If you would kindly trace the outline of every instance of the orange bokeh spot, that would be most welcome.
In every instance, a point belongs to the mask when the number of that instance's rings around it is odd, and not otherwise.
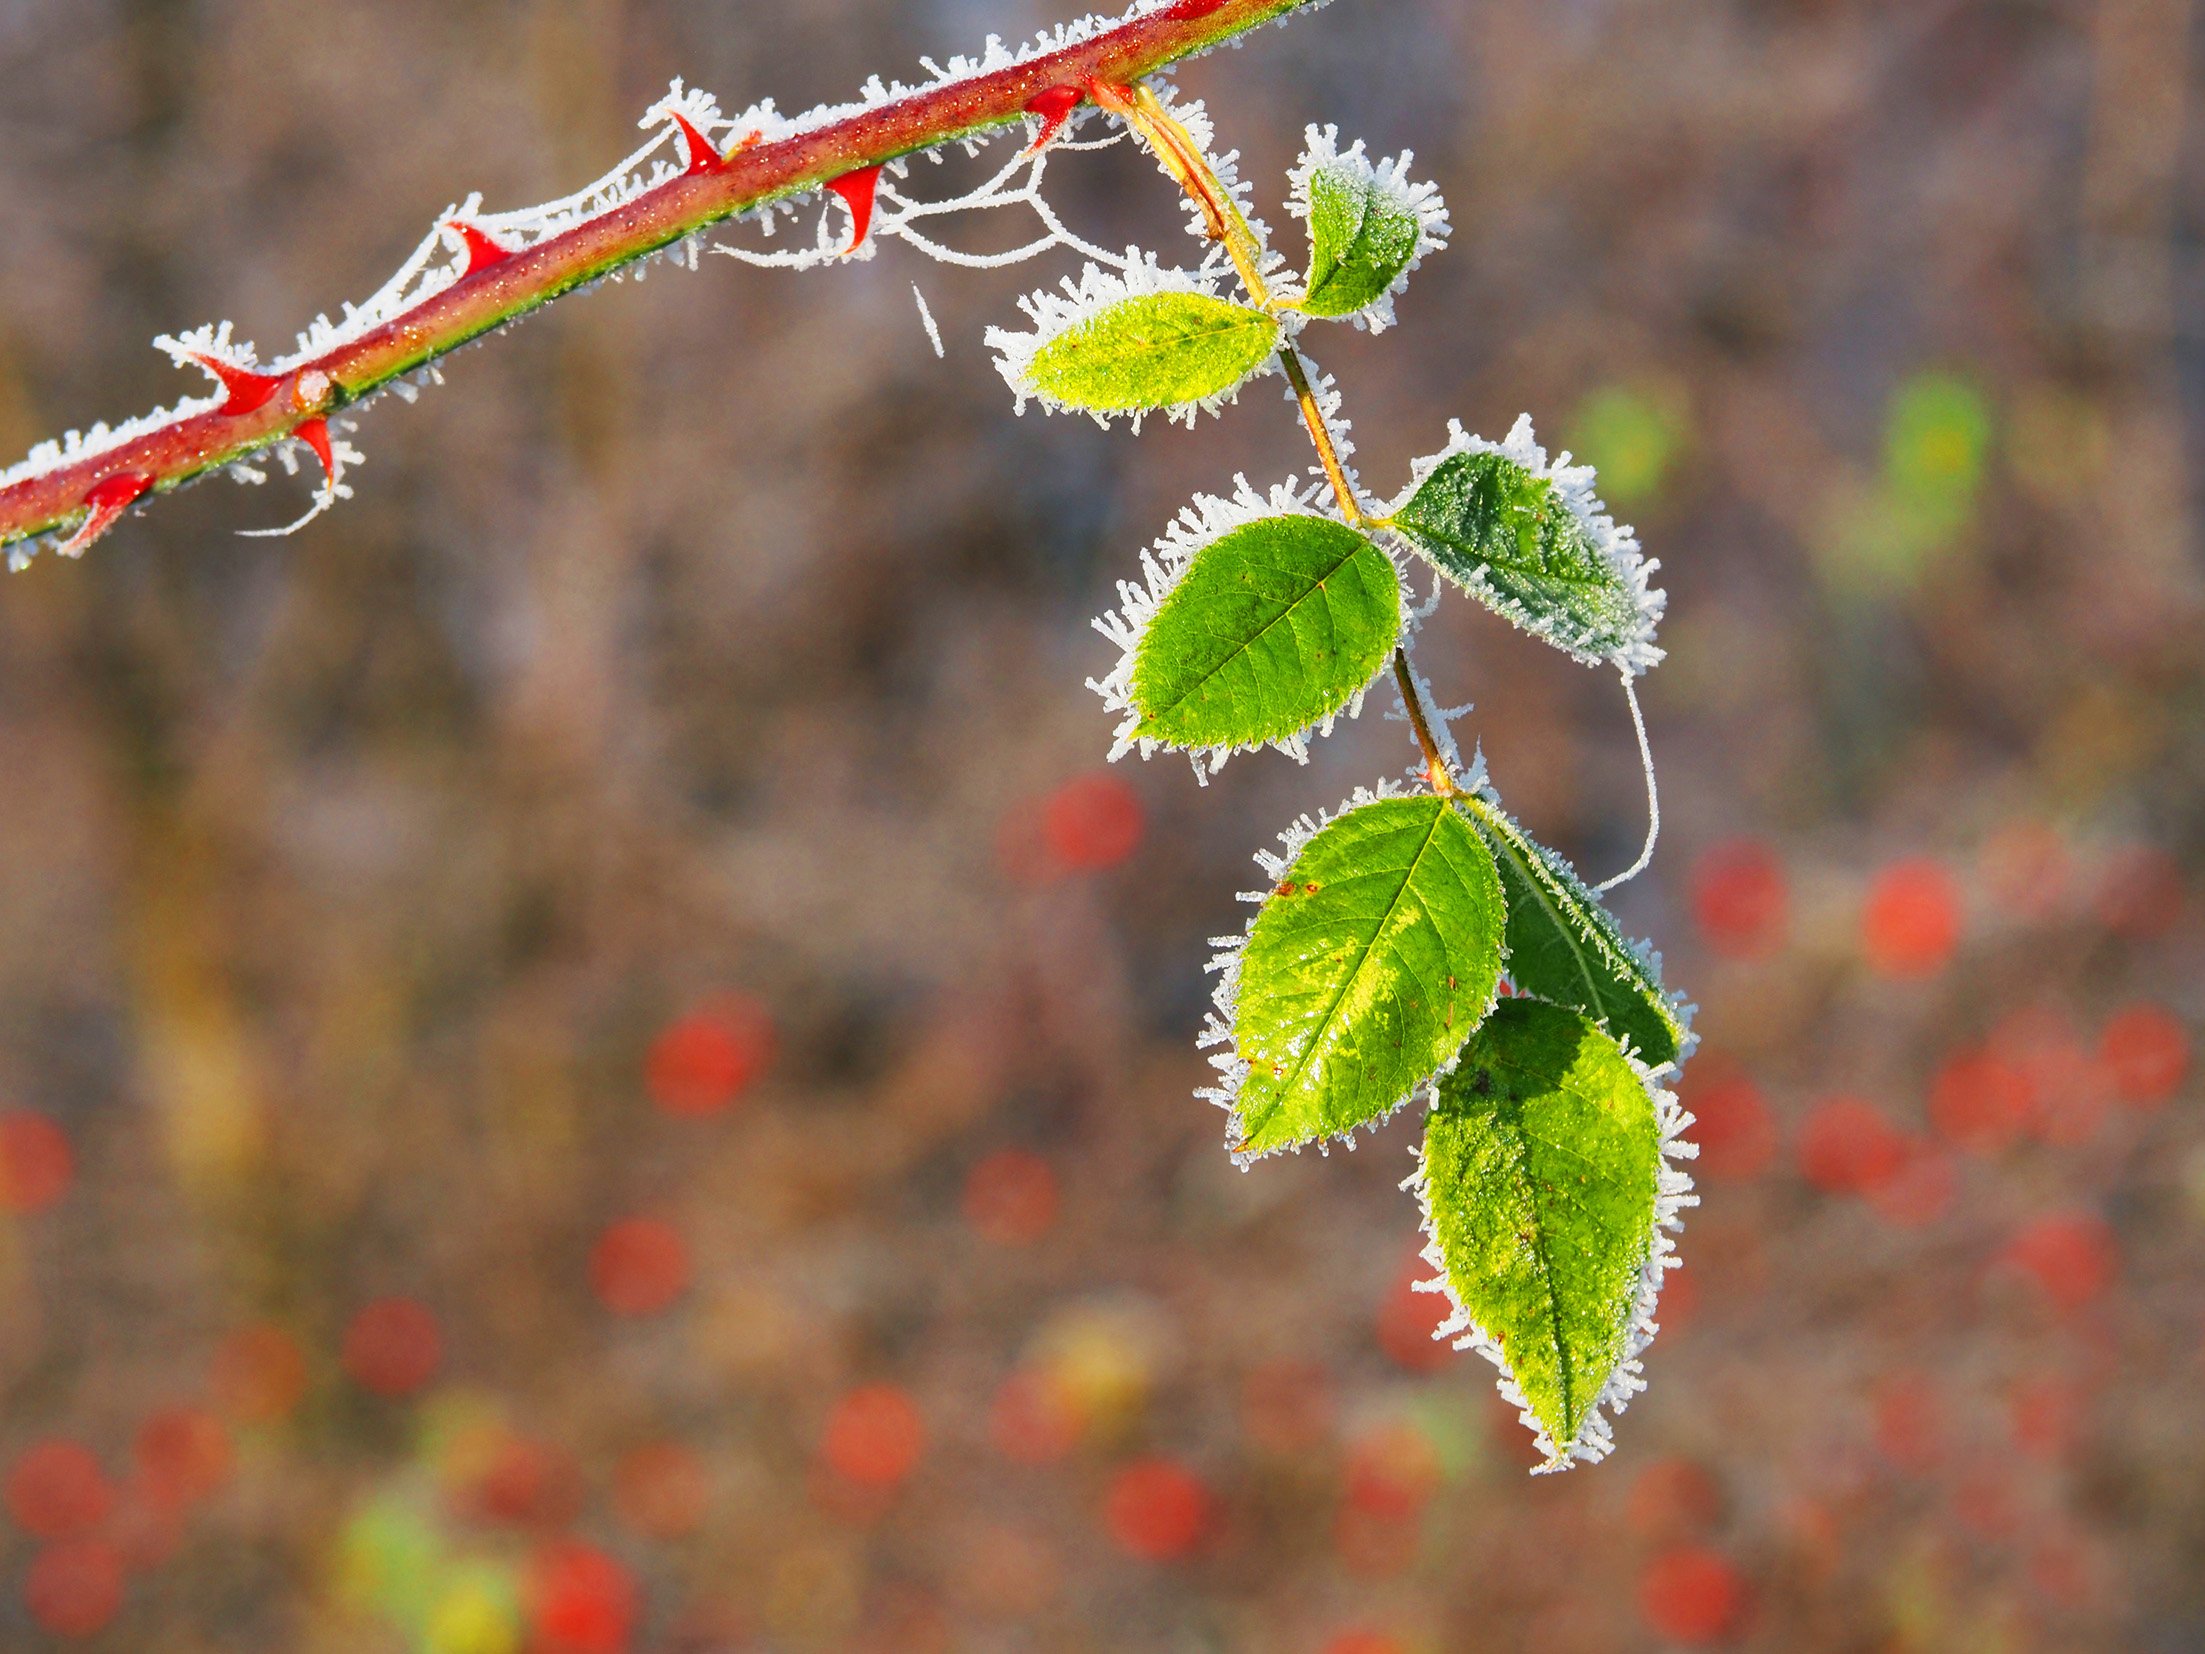
[[[659,1220],[639,1217],[617,1221],[605,1229],[589,1253],[588,1274],[592,1290],[607,1310],[623,1316],[647,1316],[668,1307],[686,1289],[691,1271],[687,1246],[675,1228]]]
[[[2010,1396],[2010,1424],[2014,1445],[2025,1454],[2038,1459],[2055,1460],[2064,1456],[2074,1442],[2083,1415],[2083,1398],[2077,1386],[2063,1378],[2047,1375],[2025,1379],[2016,1385]]]
[[[115,1492],[96,1458],[82,1444],[62,1438],[47,1438],[26,1449],[11,1466],[5,1486],[5,1500],[10,1515],[25,1532],[42,1539],[71,1539],[89,1534],[106,1522],[115,1505]]]
[[[1104,1524],[1111,1538],[1124,1552],[1146,1561],[1160,1562],[1183,1558],[1199,1544],[1210,1522],[1211,1498],[1203,1483],[1182,1465],[1164,1458],[1146,1458],[1125,1466],[1113,1479],[1105,1497]]]
[[[1042,809],[1041,836],[1048,855],[1059,867],[1071,871],[1099,871],[1119,865],[1133,854],[1142,840],[1145,826],[1143,806],[1129,785],[1113,774],[1093,773],[1072,778],[1047,797]]]
[[[1435,1372],[1448,1364],[1450,1345],[1434,1336],[1437,1328],[1453,1314],[1451,1302],[1445,1293],[1415,1291],[1413,1283],[1429,1278],[1432,1270],[1419,1260],[1400,1276],[1380,1305],[1377,1321],[1377,1339],[1383,1351],[1398,1365],[1413,1373]]]
[[[902,1481],[916,1466],[925,1448],[924,1424],[916,1404],[904,1390],[894,1384],[880,1383],[861,1387],[844,1396],[830,1413],[822,1439],[822,1457],[829,1468],[847,1481],[868,1487],[890,1487]]]
[[[2033,1089],[2026,1071],[1985,1048],[1971,1046],[1954,1053],[1940,1068],[1932,1084],[1928,1110],[1932,1124],[1947,1142],[1974,1155],[1992,1156],[2008,1148],[2030,1123],[2035,1113]]]
[[[345,1329],[341,1351],[342,1366],[356,1383],[375,1394],[393,1399],[412,1394],[430,1383],[442,1361],[442,1337],[434,1315],[415,1300],[395,1297],[374,1301],[357,1312]]]
[[[710,1484],[705,1468],[695,1453],[679,1443],[663,1442],[636,1448],[621,1459],[615,1473],[613,1503],[622,1520],[642,1535],[658,1539],[676,1539],[692,1533],[702,1526],[710,1501]]]
[[[1978,866],[1987,895],[1997,907],[2019,919],[2033,920],[2045,919],[2057,910],[2065,896],[2070,868],[2066,845],[2059,832],[2042,822],[2023,820],[2005,826],[1984,846]]]
[[[306,1361],[295,1340],[280,1327],[263,1323],[241,1328],[226,1336],[215,1353],[210,1370],[210,1387],[219,1407],[233,1417],[245,1422],[266,1423],[287,1416],[302,1398],[307,1384]]]
[[[1331,1434],[1335,1407],[1335,1388],[1330,1373],[1320,1363],[1284,1360],[1263,1363],[1249,1370],[1243,1382],[1242,1413],[1244,1428],[1251,1442],[1268,1453],[1287,1454],[1308,1451],[1322,1444]]]
[[[458,1500],[464,1512],[488,1521],[539,1527],[561,1527],[578,1517],[585,1501],[581,1472],[571,1455],[559,1448],[521,1435],[502,1435],[472,1485],[462,1490]]]
[[[1047,1160],[1029,1151],[1012,1148],[993,1153],[974,1165],[965,1182],[961,1208],[966,1222],[982,1238],[1001,1245],[1023,1245],[1039,1239],[1054,1224],[1060,1200],[1057,1176]]]
[[[2130,1006],[2113,1016],[2100,1035],[2099,1055],[2124,1103],[2147,1108],[2165,1101],[2180,1086],[2188,1070],[2190,1055],[2189,1037],[2183,1024],[2165,1008],[2149,1003]]]
[[[1781,949],[1788,910],[1788,890],[1784,872],[1773,852],[1758,840],[1736,839],[1715,846],[1701,856],[1691,875],[1693,908],[1701,933],[1712,951],[1727,958],[1749,959],[1767,957]]]
[[[1748,1180],[1765,1170],[1776,1152],[1776,1134],[1773,1121],[1759,1089],[1742,1070],[1716,1053],[1703,1053],[1695,1066],[1695,1079],[1688,1083],[1681,1101],[1695,1121],[1686,1134],[1701,1150],[1693,1167],[1694,1175],[1723,1180]]]
[[[1906,1137],[1871,1102],[1853,1097],[1836,1097],[1819,1104],[1806,1123],[1800,1139],[1799,1154],[1802,1174],[1816,1187],[1830,1193],[1864,1193],[1886,1183],[1903,1168],[1909,1155]]]
[[[154,1412],[141,1427],[134,1443],[134,1462],[140,1484],[149,1503],[173,1509],[185,1507],[211,1496],[227,1482],[234,1460],[228,1429],[214,1415],[195,1408],[173,1407]]]
[[[1019,1463],[1050,1464],[1067,1455],[1079,1440],[1081,1421],[1076,1408],[1062,1386],[1044,1371],[1022,1371],[1011,1374],[999,1387],[990,1410],[990,1438],[998,1453]]]
[[[2028,1091],[2030,1128],[2042,1141],[2059,1146],[2075,1146],[2088,1140],[2098,1129],[2112,1096],[2113,1082],[2106,1065],[2078,1044],[2065,1020],[2056,1011],[2033,1009],[2015,1013],[2002,1021],[1989,1042],[1993,1049],[2007,1050]]]
[[[1410,1423],[1393,1423],[1365,1433],[1353,1443],[1347,1455],[1346,1496],[1349,1503],[1380,1519],[1399,1521],[1419,1515],[1441,1482],[1440,1458],[1428,1435]]]
[[[1721,1495],[1707,1472],[1688,1459],[1672,1457],[1654,1460],[1639,1472],[1632,1485],[1627,1506],[1627,1523],[1638,1537],[1657,1543],[1671,1543],[1699,1537],[1712,1529],[1721,1516]]]
[[[1881,871],[1872,882],[1862,917],[1861,944],[1870,968],[1887,977],[1911,979],[1932,975],[1948,963],[1958,942],[1961,919],[1959,890],[1950,873],[1936,861],[1921,858],[1899,861]]]
[[[1874,1400],[1875,1440],[1880,1451],[1895,1467],[1915,1474],[1933,1470],[1943,1457],[1946,1436],[1944,1407],[1935,1386],[1924,1374],[1904,1373],[1887,1378],[1878,1388]]]
[[[1373,1630],[1355,1629],[1337,1633],[1323,1645],[1320,1654],[1406,1654],[1406,1646],[1398,1638]]]
[[[0,1210],[25,1214],[43,1210],[63,1198],[74,1176],[74,1156],[67,1136],[46,1115],[30,1110],[14,1110],[0,1113]]]
[[[726,1109],[771,1063],[775,1043],[773,1023],[764,1005],[746,996],[728,993],[711,999],[670,1024],[651,1045],[645,1064],[646,1085],[655,1103],[666,1113],[680,1117],[706,1117]]]
[[[2119,1257],[2112,1232],[2102,1219],[2087,1213],[2068,1213],[2039,1218],[2020,1231],[2004,1249],[2001,1260],[2035,1282],[2060,1311],[2073,1311],[2094,1300],[2112,1284]]]
[[[1905,1138],[1902,1157],[1895,1171],[1861,1191],[1871,1207],[1881,1218],[1903,1229],[1923,1226],[1944,1215],[1957,1193],[1958,1179],[1952,1158],[1921,1139]]]
[[[528,1611],[540,1654],[622,1654],[629,1644],[637,1614],[637,1591],[629,1570],[603,1552],[581,1544],[562,1543],[547,1548],[536,1556],[529,1578]]]
[[[23,1601],[32,1619],[49,1633],[70,1638],[91,1636],[107,1626],[121,1607],[126,1576],[122,1559],[115,1546],[97,1540],[80,1540],[47,1545],[33,1561],[23,1580]]]
[[[1705,1644],[1720,1638],[1736,1621],[1743,1605],[1744,1588],[1737,1571],[1720,1554],[1699,1546],[1684,1546],[1666,1552],[1649,1563],[1640,1578],[1639,1605],[1645,1621],[1660,1635],[1684,1644]]]

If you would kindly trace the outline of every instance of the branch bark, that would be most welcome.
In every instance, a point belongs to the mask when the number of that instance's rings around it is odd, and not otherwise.
[[[374,330],[319,354],[284,361],[270,394],[247,409],[225,411],[245,398],[166,419],[122,442],[75,454],[0,488],[0,549],[75,527],[78,551],[129,507],[266,449],[326,417],[381,387],[563,294],[738,213],[948,141],[1026,120],[1035,99],[1055,88],[1128,83],[1318,0],[1175,0],[1075,44],[992,72],[921,90],[826,126],[736,151],[711,170],[675,177],[602,214],[470,274]]]

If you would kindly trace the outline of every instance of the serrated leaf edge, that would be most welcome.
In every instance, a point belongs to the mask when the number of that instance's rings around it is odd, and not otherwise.
[[[1413,1282],[1413,1290],[1443,1294],[1453,1311],[1434,1331],[1435,1339],[1451,1339],[1454,1350],[1477,1350],[1498,1369],[1497,1388],[1503,1399],[1515,1406],[1545,1459],[1531,1474],[1547,1474],[1570,1469],[1577,1461],[1597,1462],[1613,1450],[1612,1422],[1646,1386],[1641,1357],[1660,1330],[1656,1315],[1664,1274],[1680,1264],[1672,1237],[1683,1229],[1682,1209],[1700,1204],[1690,1175],[1673,1162],[1698,1158],[1698,1146],[1681,1135],[1695,1120],[1649,1068],[1626,1050],[1623,1055],[1653,1100],[1659,1137],[1656,1199],[1647,1252],[1621,1358],[1586,1411],[1575,1440],[1556,1444],[1530,1407],[1500,1344],[1482,1329],[1455,1294],[1437,1234],[1423,1148],[1411,1148],[1418,1167],[1400,1186],[1418,1196],[1427,1243],[1420,1256],[1436,1270],[1436,1279]]]
[[[1131,696],[1138,646],[1164,603],[1199,554],[1227,534],[1266,518],[1285,515],[1307,516],[1345,525],[1337,513],[1314,506],[1324,490],[1322,482],[1277,484],[1260,494],[1238,473],[1229,499],[1197,493],[1141,556],[1142,582],[1118,581],[1119,607],[1091,620],[1092,627],[1121,650],[1117,664],[1103,678],[1087,680],[1087,687],[1101,697],[1107,710],[1122,713],[1108,758],[1112,763],[1136,749],[1145,761],[1159,749],[1186,751],[1199,784],[1205,785],[1235,753],[1270,747],[1306,765],[1309,735],[1328,736],[1339,716],[1358,717],[1369,685],[1359,688],[1344,707],[1289,734],[1268,740],[1190,748],[1138,732],[1142,717]],[[1375,539],[1371,542],[1393,565],[1398,582],[1401,632],[1406,635],[1412,624],[1402,555],[1397,548]]]
[[[1113,418],[1130,417],[1135,434],[1148,414],[1159,413],[1169,422],[1183,420],[1191,430],[1199,412],[1217,414],[1248,385],[1278,370],[1276,351],[1230,387],[1200,399],[1138,410],[1099,410],[1070,404],[1038,387],[1030,378],[1034,355],[1066,331],[1095,319],[1107,308],[1128,299],[1162,293],[1185,293],[1220,299],[1251,309],[1245,302],[1221,290],[1220,274],[1207,267],[1196,271],[1161,266],[1154,255],[1129,246],[1126,268],[1117,272],[1087,262],[1076,282],[1068,276],[1061,279],[1061,293],[1042,288],[1020,298],[1017,305],[1035,326],[1034,332],[1014,332],[992,325],[985,331],[984,344],[998,353],[994,366],[1014,392],[1017,413],[1022,415],[1029,400],[1040,404],[1047,413],[1086,414],[1106,429]],[[1296,319],[1290,313],[1276,315],[1282,343],[1292,336]]]
[[[1240,1093],[1252,1065],[1239,1056],[1232,1032],[1237,1016],[1242,957],[1265,899],[1308,844],[1327,828],[1360,808],[1389,799],[1425,796],[1417,789],[1384,779],[1375,787],[1359,787],[1333,811],[1301,815],[1277,835],[1282,848],[1278,853],[1257,849],[1253,858],[1266,875],[1265,889],[1236,893],[1236,899],[1257,907],[1240,934],[1209,938],[1215,952],[1204,970],[1220,977],[1196,1045],[1199,1049],[1226,1048],[1206,1058],[1221,1076],[1218,1085],[1197,1088],[1195,1094],[1228,1112],[1227,1142],[1232,1161],[1245,1169],[1257,1161],[1312,1146],[1326,1156],[1335,1140],[1354,1150],[1357,1129],[1377,1130],[1420,1094],[1432,1102],[1436,1081],[1456,1068],[1462,1047],[1447,1062],[1406,1089],[1401,1097],[1357,1126],[1268,1150],[1242,1151],[1230,1147],[1246,1137],[1238,1113]],[[1500,998],[1496,992],[1467,1019],[1463,1047]]]
[[[1506,808],[1481,770],[1469,802],[1476,826],[1493,821],[1522,840],[1573,897],[1590,908],[1607,913],[1630,958],[1646,976],[1676,1032],[1678,1054],[1670,1063],[1650,1065],[1653,1073],[1679,1073],[1701,1043],[1693,1027],[1699,1006],[1665,984],[1662,955],[1646,939],[1632,938],[1566,858],[1534,837]],[[1622,1032],[1608,1028],[1605,1019],[1591,1019],[1635,1060],[1642,1060]],[[1612,941],[1596,932],[1585,936],[1585,940],[1601,948],[1613,947]],[[1519,987],[1503,968],[1512,988]],[[1543,995],[1526,994],[1522,997],[1546,999]]]
[[[1551,625],[1483,580],[1482,569],[1474,579],[1474,595],[1520,628],[1554,644],[1584,664],[1611,663],[1637,677],[1661,662],[1665,653],[1654,640],[1666,606],[1666,592],[1647,583],[1661,562],[1644,557],[1631,526],[1616,524],[1594,492],[1595,468],[1571,464],[1568,450],[1559,451],[1550,463],[1545,449],[1535,439],[1530,414],[1524,413],[1499,444],[1465,432],[1458,420],[1450,420],[1447,446],[1412,463],[1410,481],[1400,494],[1373,514],[1382,518],[1399,514],[1438,467],[1460,454],[1495,453],[1552,484],[1555,494],[1577,518],[1598,552],[1629,591],[1637,622],[1631,637],[1611,652],[1588,652],[1555,632]],[[1399,530],[1386,531],[1413,548],[1413,542]]]
[[[1330,320],[1346,320],[1375,334],[1397,323],[1393,302],[1427,254],[1447,248],[1451,225],[1445,201],[1435,182],[1409,180],[1407,170],[1415,157],[1412,150],[1374,162],[1365,152],[1363,140],[1357,139],[1344,151],[1337,149],[1338,128],[1311,123],[1305,128],[1303,153],[1288,174],[1290,193],[1287,208],[1289,215],[1308,222],[1312,214],[1311,183],[1318,170],[1336,167],[1417,217],[1418,240],[1409,260],[1383,293],[1361,309]]]

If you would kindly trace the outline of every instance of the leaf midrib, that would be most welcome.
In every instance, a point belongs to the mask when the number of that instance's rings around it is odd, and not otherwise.
[[[1446,806],[1434,810],[1424,839],[1405,870],[1399,886],[1373,928],[1369,940],[1363,944],[1354,967],[1345,975],[1290,1073],[1280,1079],[1264,1124],[1268,1125],[1283,1105],[1284,1094],[1298,1084],[1318,1046],[1331,1026],[1339,1006],[1367,967],[1372,950],[1399,906],[1402,893],[1409,887],[1436,837]],[[1254,1130],[1243,1132],[1244,1141],[1254,1138]]]
[[[1360,555],[1367,542],[1360,542],[1350,548],[1322,575],[1311,581],[1307,590],[1282,609],[1280,613],[1237,646],[1183,693],[1161,710],[1150,715],[1152,723],[1159,723],[1188,703],[1206,685],[1222,673],[1236,660],[1246,654],[1276,627],[1290,619],[1301,606],[1324,591],[1324,583]]]

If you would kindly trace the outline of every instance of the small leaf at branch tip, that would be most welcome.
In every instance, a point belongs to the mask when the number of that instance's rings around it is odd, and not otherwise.
[[[446,227],[459,237],[467,256],[467,262],[462,274],[463,280],[512,257],[513,251],[474,225],[463,220],[449,220]]]
[[[57,548],[60,556],[77,557],[109,530],[131,506],[153,487],[153,478],[145,473],[121,472],[104,478],[87,491],[83,503],[90,509],[87,517],[71,536]]]
[[[842,199],[852,214],[852,239],[843,256],[854,254],[865,241],[871,223],[882,164],[876,164],[849,172],[827,182],[826,187]]]

